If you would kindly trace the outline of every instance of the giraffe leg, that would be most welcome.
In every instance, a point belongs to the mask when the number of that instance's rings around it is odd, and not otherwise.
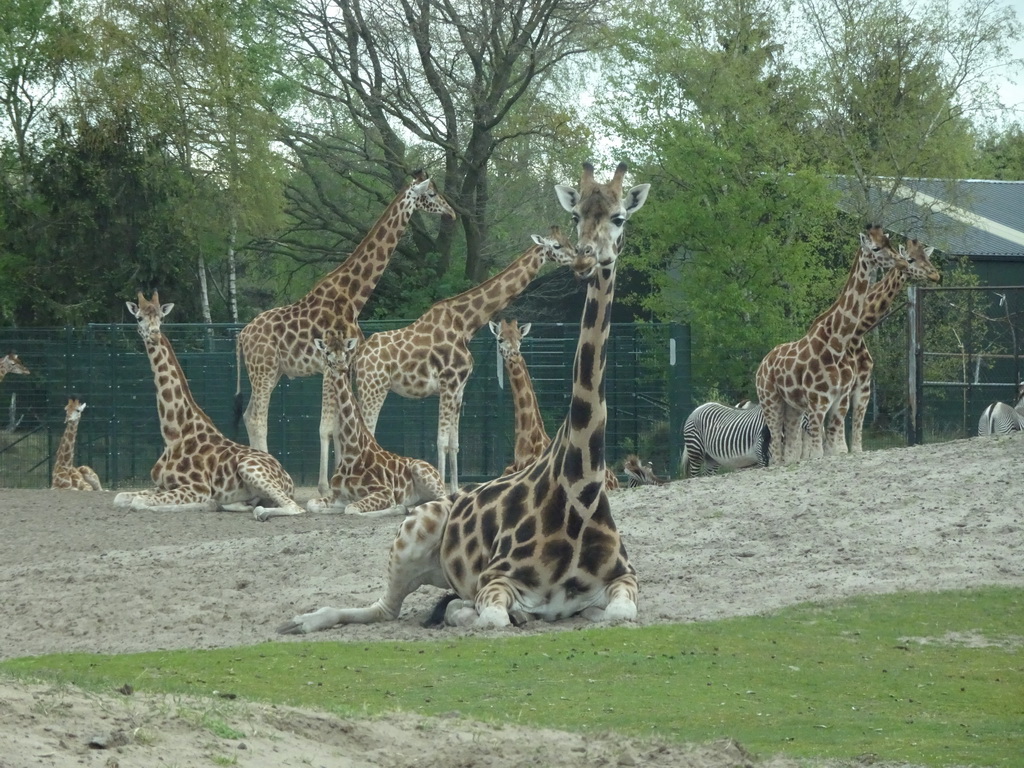
[[[825,422],[825,432],[823,446],[824,455],[847,454],[847,449],[845,423],[850,404],[850,396],[847,392],[836,402],[826,415]]]
[[[277,379],[268,385],[262,381],[253,383],[250,399],[243,415],[249,440],[249,446],[267,452],[268,422],[268,416],[270,397],[270,393],[276,385]]]
[[[322,383],[321,417],[319,426],[320,448],[320,466],[318,484],[318,492],[323,496],[330,494],[330,481],[332,473],[330,459],[330,451],[332,442],[334,443],[336,460],[340,455],[340,436],[337,420],[337,395],[334,386],[328,376],[324,376]]]
[[[807,413],[807,439],[809,442],[809,448],[807,457],[811,459],[823,458],[823,434],[825,411],[820,403],[813,403]]]
[[[450,588],[440,564],[440,546],[450,505],[445,499],[419,506],[404,521],[390,550],[388,570],[388,584],[385,594],[369,607],[348,609],[325,607],[313,612],[296,616],[278,627],[277,632],[284,634],[303,634],[327,629],[340,624],[372,623],[397,619],[405,598],[420,586],[431,585],[446,589]]]
[[[862,362],[863,370],[858,371],[858,376],[852,392],[852,409],[851,432],[850,453],[862,453],[862,438],[863,426],[871,396],[871,379],[873,363],[869,356],[867,360]]]
[[[446,458],[450,466],[450,474],[447,485],[449,494],[458,491],[459,418],[466,379],[459,379],[454,381],[442,382],[439,394],[438,451],[438,469],[443,481],[446,477]]]
[[[788,405],[783,405],[783,423],[780,430],[783,436],[783,440],[780,450],[782,459],[780,463],[789,464],[799,461],[802,457],[805,437],[803,431],[801,422],[803,413]]]
[[[83,479],[88,485],[90,489],[98,491],[102,489],[100,480],[96,472],[90,466],[83,466],[78,468]]]
[[[629,573],[615,579],[609,583],[604,592],[607,603],[603,606],[593,606],[582,611],[582,615],[590,621],[605,622],[635,621],[637,614],[638,592],[638,586],[635,574]]]
[[[115,507],[126,508],[137,511],[142,510],[165,512],[215,511],[217,507],[210,488],[205,486],[182,486],[172,490],[155,489],[141,492],[121,492],[115,498],[114,503]]]

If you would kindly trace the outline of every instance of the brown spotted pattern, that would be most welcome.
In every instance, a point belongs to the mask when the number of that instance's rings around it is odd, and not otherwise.
[[[820,458],[824,453],[824,431],[827,415],[841,400],[844,393],[843,360],[860,324],[872,275],[877,268],[906,270],[906,261],[899,257],[885,233],[878,227],[872,227],[860,234],[860,245],[854,258],[847,281],[835,302],[813,321],[807,333],[799,340],[778,345],[766,355],[757,369],[756,380],[759,401],[771,434],[772,464],[787,463],[799,460],[803,451],[804,436],[801,430],[801,419],[806,416],[807,458]]]
[[[870,399],[873,359],[866,344],[866,334],[881,323],[889,313],[896,298],[901,295],[908,281],[924,283],[941,281],[941,276],[930,260],[933,250],[915,239],[909,239],[905,247],[900,245],[900,256],[906,263],[906,269],[895,267],[889,269],[882,280],[871,286],[867,294],[860,322],[842,363],[841,378],[844,393],[838,405],[829,415],[825,453],[845,453],[847,449],[845,433],[845,417],[852,407],[851,431],[849,451],[853,453],[862,452],[863,425]]]
[[[447,477],[449,492],[456,492],[458,484],[459,422],[465,388],[475,363],[468,345],[476,332],[523,291],[546,263],[568,264],[575,256],[572,246],[556,227],[548,237],[533,236],[534,244],[502,271],[472,289],[435,303],[418,319],[408,326],[371,335],[361,347],[356,362],[359,402],[366,427],[374,434],[380,411],[389,391],[414,400],[438,394],[439,404],[437,443],[438,469],[443,480]]]
[[[341,512],[371,516],[406,514],[409,507],[445,496],[444,485],[437,470],[426,461],[405,457],[383,449],[365,426],[351,388],[351,371],[359,338],[348,338],[330,329],[316,345],[325,359],[324,374],[333,378],[333,389],[337,394],[336,409],[342,448],[338,456],[337,468],[331,479],[331,492],[329,496],[311,499],[307,505],[309,512]]]
[[[265,311],[253,319],[239,334],[236,352],[239,358],[236,397],[241,391],[241,361],[243,357],[251,385],[251,394],[244,416],[250,446],[267,451],[267,418],[271,394],[282,376],[303,377],[321,374],[321,359],[314,346],[314,339],[322,338],[327,329],[338,329],[349,336],[361,336],[357,323],[359,315],[387,266],[415,210],[456,218],[454,210],[422,171],[417,171],[411,184],[399,192],[357,247],[342,264],[319,281],[307,295],[295,303]],[[327,493],[329,476],[329,451],[332,438],[337,449],[338,438],[333,434],[335,394],[324,389],[320,424],[321,462],[318,488],[323,495]]]
[[[501,474],[506,475],[523,469],[537,459],[550,442],[532,383],[532,379],[521,352],[521,341],[531,328],[529,323],[519,326],[516,320],[510,322],[503,320],[499,324],[492,321],[489,327],[498,340],[498,347],[508,376],[515,412],[515,436],[513,461]],[[619,486],[619,481],[610,465],[606,470],[606,490],[616,490]]]
[[[96,472],[87,465],[75,466],[74,461],[77,432],[81,416],[87,404],[73,398],[68,400],[65,410],[65,430],[59,445],[53,466],[51,488],[88,491],[102,490],[100,480]]]
[[[404,520],[390,553],[387,592],[371,606],[352,609],[326,607],[294,618],[278,628],[283,633],[305,633],[347,623],[362,623],[396,619],[405,597],[423,583],[452,588],[461,599],[448,605],[447,622],[485,627],[508,627],[512,616],[557,619],[580,613],[594,620],[629,621],[636,617],[638,584],[611,513],[605,486],[605,372],[617,256],[626,219],[646,202],[649,184],[623,191],[624,163],[607,185],[594,182],[592,166],[586,164],[580,191],[559,185],[556,189],[560,203],[573,214],[579,239],[574,270],[589,281],[574,363],[571,404],[568,416],[541,457],[526,469],[461,491],[447,499],[420,505]]]
[[[140,292],[137,303],[127,302],[128,310],[138,319],[138,329],[148,355],[156,388],[157,411],[165,448],[150,472],[155,488],[141,492],[122,492],[115,497],[115,506],[160,511],[233,509],[252,510],[258,520],[263,508],[257,505],[261,501],[271,503],[285,514],[298,514],[303,511],[293,500],[294,483],[277,460],[265,452],[238,444],[224,437],[194,399],[170,342],[161,330],[162,319],[172,310],[173,304],[160,304],[157,292],[147,301]]]

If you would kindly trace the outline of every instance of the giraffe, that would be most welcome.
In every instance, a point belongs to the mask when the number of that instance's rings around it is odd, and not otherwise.
[[[884,320],[897,296],[902,292],[908,280],[918,282],[941,282],[941,276],[930,260],[934,248],[925,246],[915,238],[898,247],[901,259],[906,262],[906,269],[895,267],[889,269],[882,280],[872,285],[867,294],[864,309],[854,336],[843,359],[841,373],[845,394],[830,415],[826,437],[832,453],[845,453],[847,448],[845,434],[845,418],[852,406],[851,434],[849,452],[861,453],[863,426],[870,398],[873,359],[865,343],[866,334]]]
[[[371,433],[375,433],[379,413],[389,392],[416,399],[439,394],[439,407],[437,442],[437,466],[442,479],[448,478],[449,493],[458,490],[459,421],[464,390],[473,369],[474,360],[468,345],[477,331],[525,289],[545,263],[568,264],[573,258],[573,248],[556,226],[548,237],[532,236],[533,245],[500,272],[471,289],[435,303],[418,319],[406,327],[372,334],[361,347],[356,362],[359,402],[364,422]]]
[[[500,324],[490,320],[489,326],[498,341],[498,348],[508,374],[515,411],[515,438],[513,461],[501,474],[506,475],[523,469],[537,459],[551,441],[546,431],[530,375],[520,350],[522,338],[526,336],[533,325],[529,323],[519,326],[517,319],[510,322],[502,320]],[[619,487],[618,479],[610,466],[606,470],[606,490],[613,490]]]
[[[65,430],[59,445],[53,466],[51,488],[89,491],[102,489],[99,477],[93,469],[85,465],[75,467],[74,462],[75,445],[79,423],[82,413],[86,407],[86,403],[74,398],[68,400],[65,410]]]
[[[799,340],[778,345],[766,355],[756,371],[756,387],[773,448],[771,464],[787,463],[800,459],[804,440],[808,440],[807,457],[820,458],[824,453],[824,432],[827,414],[840,400],[844,392],[841,371],[843,358],[855,334],[863,311],[871,277],[875,269],[907,268],[906,261],[899,257],[881,227],[873,226],[860,234],[860,245],[854,258],[847,281],[835,302],[813,321],[807,333]],[[801,419],[806,416],[806,438],[801,433]]]
[[[628,621],[636,618],[638,583],[615,524],[604,487],[606,406],[604,377],[617,256],[622,246],[625,221],[644,205],[651,185],[639,185],[623,193],[624,162],[619,164],[610,183],[596,183],[590,163],[586,163],[580,191],[561,185],[555,187],[560,204],[572,213],[578,236],[576,272],[589,281],[574,364],[570,412],[547,449],[528,469],[463,490],[443,500],[416,507],[403,522],[389,555],[387,592],[370,607],[349,609],[327,607],[292,618],[277,629],[284,634],[306,633],[344,624],[396,620],[405,597],[423,584],[454,590],[459,598],[446,605],[446,622],[488,628],[509,627],[513,615],[555,620],[579,614],[593,621]]]
[[[624,460],[624,471],[628,478],[628,486],[631,488],[646,485],[663,485],[664,481],[655,474],[653,468],[653,462],[649,461],[645,463],[635,454],[630,454]]]
[[[348,258],[316,284],[306,296],[294,303],[262,312],[241,330],[236,347],[236,410],[241,406],[241,361],[243,357],[251,385],[251,394],[244,416],[250,446],[267,452],[268,411],[271,395],[282,375],[294,378],[320,374],[322,359],[312,343],[329,328],[351,326],[347,332],[361,336],[357,323],[359,315],[376,286],[416,209],[454,219],[456,213],[423,171],[415,171],[413,182],[401,190]],[[328,493],[330,440],[333,436],[335,394],[324,388],[319,431],[321,445],[319,491],[323,496]]]
[[[309,512],[341,512],[366,516],[405,515],[409,507],[423,502],[441,498],[445,495],[444,485],[437,470],[428,462],[398,455],[381,448],[363,422],[351,388],[350,369],[356,354],[358,338],[344,338],[342,334],[329,328],[323,339],[316,339],[315,343],[325,360],[324,375],[333,377],[333,388],[339,398],[336,408],[340,425],[338,431],[342,438],[337,467],[331,481],[331,494],[327,497],[311,499],[306,506]],[[273,517],[275,513],[266,513],[262,519]]]
[[[278,514],[299,514],[303,511],[291,498],[294,488],[293,481],[274,457],[262,451],[236,443],[224,437],[194,399],[170,342],[161,331],[162,319],[173,309],[174,303],[161,304],[156,291],[148,302],[140,291],[137,302],[126,302],[128,309],[138,320],[138,326],[154,376],[159,421],[165,448],[150,472],[156,488],[147,491],[118,493],[114,501],[115,506],[136,510],[171,511],[214,510],[220,507],[234,511],[252,509],[257,521],[267,512],[264,508],[246,502],[272,501]]]
[[[29,370],[15,353],[11,352],[0,358],[0,382],[4,379],[8,373],[26,375],[31,374]]]

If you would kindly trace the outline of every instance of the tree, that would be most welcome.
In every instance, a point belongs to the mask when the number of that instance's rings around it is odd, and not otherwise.
[[[457,224],[442,224],[438,237],[425,238],[423,230],[413,230],[420,262],[431,252],[437,253],[436,275],[443,275],[454,265],[456,225],[465,237],[464,277],[476,283],[487,275],[493,250],[491,229],[498,215],[492,170],[496,159],[511,154],[528,142],[541,141],[549,153],[578,142],[581,132],[550,82],[558,64],[586,50],[586,34],[603,23],[603,3],[598,0],[478,0],[462,4],[441,0],[280,0],[280,18],[293,20],[287,45],[294,55],[289,68],[311,99],[310,110],[320,121],[319,130],[295,132],[293,150],[315,156],[323,167],[337,168],[343,176],[371,173],[395,191],[419,163],[431,169],[460,216]],[[501,199],[503,207],[522,201]]]
[[[770,2],[669,0],[631,10],[616,33],[624,67],[614,78],[613,94],[625,91],[630,80],[641,96],[624,109],[606,101],[611,120],[609,126],[642,161],[634,173],[652,183],[653,210],[633,228],[624,264],[649,274],[650,287],[632,298],[660,319],[685,321],[693,329],[695,374],[735,397],[753,397],[753,375],[760,358],[776,343],[802,335],[807,324],[830,300],[838,277],[825,266],[820,252],[827,249],[826,230],[836,217],[824,179],[803,169],[798,133],[806,104],[801,78],[779,59],[774,30],[778,9]]]

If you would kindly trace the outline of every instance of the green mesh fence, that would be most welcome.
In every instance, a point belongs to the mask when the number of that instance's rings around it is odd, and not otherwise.
[[[48,487],[68,397],[77,397],[88,404],[79,428],[76,462],[94,467],[106,488],[148,486],[150,470],[163,448],[158,426],[152,373],[134,323],[55,329],[0,329],[0,350],[16,352],[31,371],[29,376],[10,375],[0,382],[0,487]],[[609,409],[607,440],[609,462],[620,464],[626,454],[637,451],[667,477],[679,459],[681,424],[693,406],[689,373],[689,338],[685,328],[674,324],[621,324],[612,327],[606,392]],[[514,441],[514,408],[494,338],[485,327],[470,344],[476,366],[465,393],[460,432],[460,481],[481,481],[498,475],[511,460]],[[235,423],[236,360],[234,343],[242,324],[165,324],[162,328],[173,345],[196,400],[226,436],[247,444],[244,422]],[[300,485],[316,485],[318,472],[321,376],[281,380],[270,401],[268,447]],[[569,408],[572,362],[578,336],[578,324],[535,324],[521,345],[549,431],[552,436]],[[408,400],[391,393],[384,405],[375,435],[382,446],[400,454],[435,461],[438,399]],[[405,326],[409,321],[363,323],[365,334]],[[249,382],[243,369],[241,379],[244,402],[248,402]]]

